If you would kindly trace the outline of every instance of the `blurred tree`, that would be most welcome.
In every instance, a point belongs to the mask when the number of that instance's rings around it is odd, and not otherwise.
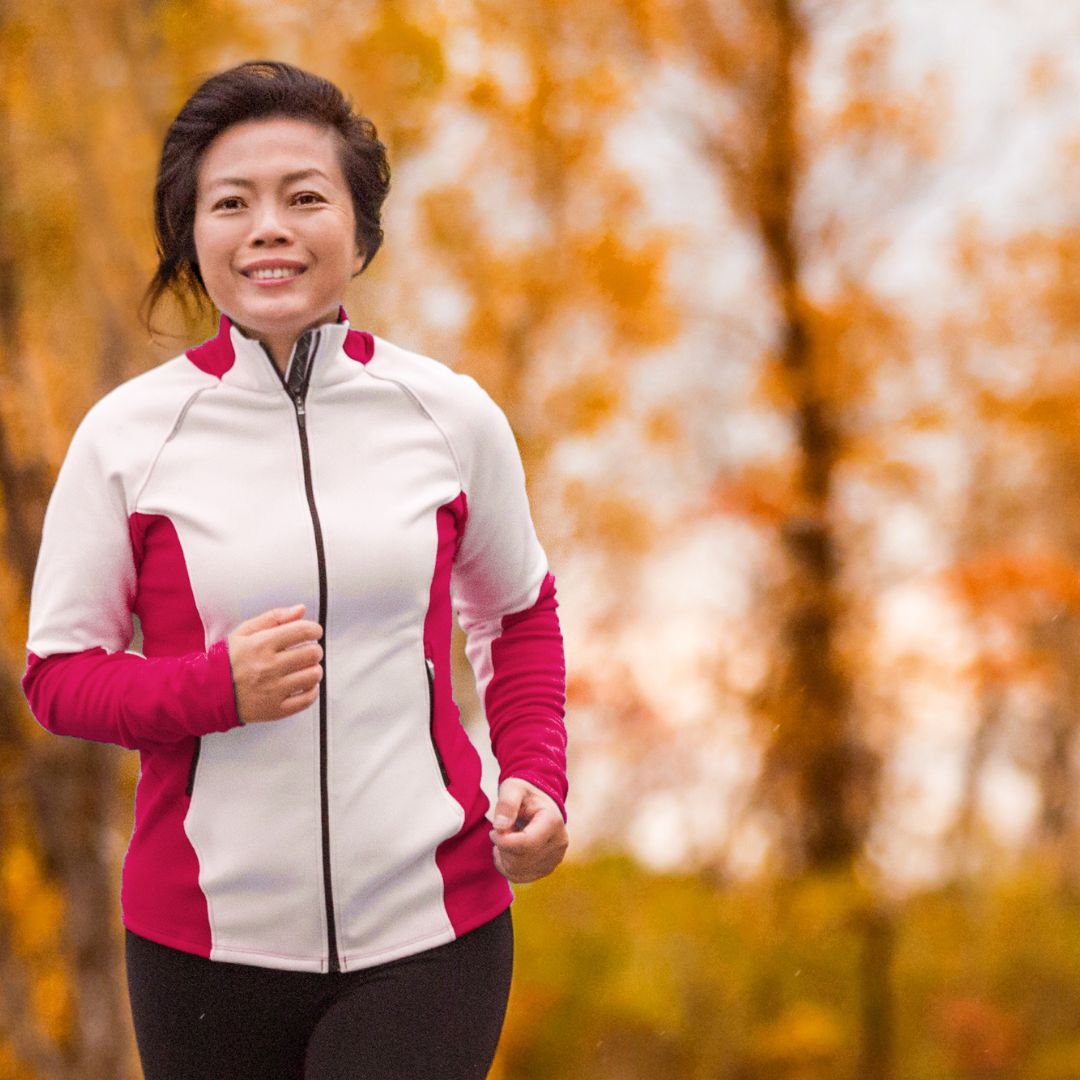
[[[810,30],[806,15],[787,0],[717,7],[698,0],[671,0],[674,48],[722,106],[699,115],[699,143],[760,251],[762,282],[772,309],[773,328],[764,359],[759,394],[764,406],[785,414],[792,442],[786,452],[718,482],[717,509],[741,515],[772,532],[780,542],[774,584],[767,589],[769,618],[777,628],[768,673],[753,701],[765,750],[758,803],[771,820],[789,872],[850,866],[859,856],[875,809],[879,761],[860,718],[852,679],[861,657],[849,626],[853,614],[852,573],[846,567],[858,534],[841,503],[842,471],[887,474],[888,454],[858,425],[884,357],[903,355],[901,326],[884,304],[861,281],[867,256],[846,267],[838,232],[858,233],[865,221],[846,222],[838,209],[814,219],[802,211],[802,187],[831,148],[854,143],[869,156],[876,141],[896,139],[896,116],[883,106],[887,96],[864,75],[880,63],[888,42],[860,40],[853,49],[845,107],[826,122],[811,114],[803,84]],[[810,275],[832,282],[827,288],[810,289]],[[865,237],[848,247],[874,250]]]
[[[672,0],[675,51],[718,107],[688,112],[703,151],[760,257],[758,285],[771,312],[757,393],[760,410],[785,418],[790,441],[767,457],[718,477],[711,510],[750,521],[778,543],[760,628],[776,627],[768,669],[754,700],[765,754],[759,789],[761,807],[771,816],[787,871],[847,867],[859,858],[877,809],[880,763],[896,726],[874,716],[874,621],[883,577],[875,552],[889,523],[881,513],[918,495],[919,474],[904,458],[903,438],[942,426],[948,418],[917,394],[909,365],[912,324],[873,283],[875,270],[895,239],[889,221],[911,202],[936,151],[940,92],[932,76],[913,91],[895,81],[886,5],[867,5],[862,30],[835,44],[836,29],[850,14],[842,6],[798,5],[787,0],[720,6],[694,0]],[[829,93],[808,85],[828,70]]]
[[[471,134],[472,151],[459,162],[460,175],[425,189],[420,203],[424,242],[445,269],[465,312],[455,337],[463,363],[508,411],[522,446],[528,472],[534,476],[560,438],[594,435],[619,415],[634,358],[647,348],[670,340],[677,326],[662,283],[667,236],[647,225],[640,193],[631,179],[612,161],[607,143],[612,132],[633,107],[633,55],[619,51],[622,11],[617,1],[588,8],[561,0],[518,10],[480,0],[459,12],[459,21],[445,27],[450,41],[469,41],[474,55],[454,70],[454,99],[464,112],[456,121]],[[603,532],[602,541],[628,540],[619,501],[608,491],[612,533],[597,521],[597,506],[566,506],[578,526]],[[429,263],[420,269],[430,277],[437,269]]]
[[[835,499],[843,411],[850,391],[837,376],[842,362],[806,297],[796,215],[798,175],[803,164],[799,135],[799,67],[804,32],[799,11],[785,0],[760,6],[753,21],[754,51],[733,51],[730,38],[717,26],[713,36],[714,62],[729,68],[739,58],[737,82],[745,115],[741,130],[756,132],[754,139],[735,147],[721,138],[715,147],[718,165],[726,164],[729,181],[759,232],[778,309],[778,352],[770,373],[790,410],[798,446],[788,490],[791,501],[778,525],[782,547],[790,565],[776,663],[759,702],[769,740],[763,780],[788,832],[789,855],[797,865],[822,869],[851,862],[860,852],[874,800],[875,764],[857,726],[848,671],[837,648],[838,624],[845,614]]]
[[[696,78],[710,107],[691,112],[702,150],[760,255],[760,285],[771,310],[771,331],[765,347],[757,396],[762,408],[785,416],[791,441],[769,459],[718,479],[713,509],[749,520],[778,541],[759,625],[771,638],[767,670],[752,701],[764,750],[757,805],[770,824],[783,872],[796,875],[850,870],[860,863],[878,805],[881,752],[897,734],[894,722],[872,728],[874,613],[879,586],[873,549],[884,525],[875,512],[912,493],[913,473],[897,450],[903,432],[939,422],[910,392],[895,393],[908,359],[909,324],[872,285],[874,264],[891,242],[883,201],[895,211],[910,197],[912,176],[936,150],[936,125],[927,94],[898,91],[890,80],[891,41],[882,5],[874,5],[869,30],[853,36],[842,59],[843,88],[832,100],[821,101],[807,86],[810,70],[820,59],[836,8],[781,0],[719,6],[699,0],[671,0],[668,47]],[[888,909],[872,897],[856,921],[864,936],[861,1077],[892,1076],[892,995],[889,976],[895,929]],[[825,1031],[801,1013],[777,1016],[775,1032]],[[820,1050],[806,1053],[807,1075],[833,1068]]]
[[[970,225],[960,232],[959,255],[969,293],[944,330],[954,361],[956,392],[971,402],[974,429],[969,435],[973,479],[951,579],[978,639],[978,660],[974,675],[984,704],[973,741],[961,819],[961,843],[971,852],[979,852],[980,782],[987,768],[1005,759],[1029,777],[1039,797],[1032,838],[1064,888],[1080,889],[1080,833],[1076,792],[1080,702],[1080,443],[1077,420],[1080,415],[1080,323],[1076,318],[1075,289],[1080,273],[1080,234],[1072,227],[1018,234],[1002,245]]]
[[[20,706],[15,663],[5,663],[0,684],[3,704],[0,713],[0,872],[2,876],[0,899],[0,960],[3,990],[0,1015],[0,1045],[12,1076],[29,1076],[31,1067],[40,1074],[59,1075],[71,1053],[70,993],[63,941],[55,932],[62,909],[55,868],[47,867],[37,829],[29,827],[33,744]],[[0,382],[3,410],[0,414],[0,504],[3,508],[4,596],[11,613],[23,614],[49,479],[48,463],[26,435],[35,428],[34,417],[26,415],[25,364],[25,292],[21,274],[19,240],[26,235],[26,211],[18,181],[19,140],[32,31],[24,12],[5,2],[0,7],[0,48],[5,79],[0,94],[0,231],[5,240],[0,257]],[[5,637],[5,661],[23,657],[21,646],[14,650],[11,631]],[[25,625],[25,619],[7,620],[6,627]]]

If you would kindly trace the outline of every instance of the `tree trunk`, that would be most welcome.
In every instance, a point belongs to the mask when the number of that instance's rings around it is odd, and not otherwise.
[[[889,1080],[893,1075],[893,1006],[890,974],[892,970],[895,945],[895,927],[892,917],[878,904],[870,904],[863,916],[863,951],[861,959],[861,1008],[862,1014],[859,1080]]]
[[[841,442],[836,402],[829,400],[825,367],[835,360],[815,346],[801,285],[800,254],[795,237],[795,178],[800,167],[797,135],[798,107],[795,83],[802,40],[798,17],[789,0],[771,0],[773,66],[764,84],[758,121],[764,133],[760,155],[753,172],[753,207],[779,309],[779,363],[797,439],[793,507],[779,530],[788,568],[779,654],[764,705],[771,737],[766,756],[766,783],[785,808],[788,856],[794,869],[831,869],[846,866],[859,854],[868,826],[876,779],[876,763],[857,733],[850,680],[837,653],[838,630],[844,611],[833,500],[835,472]]]
[[[65,917],[52,948],[61,955],[74,1006],[74,1023],[67,1034],[51,1042],[35,1019],[41,1007],[43,973],[16,946],[18,910],[0,921],[0,1026],[18,1057],[40,1076],[56,1080],[117,1080],[128,1075],[123,1003],[117,972],[118,940],[113,893],[114,866],[106,843],[111,801],[116,785],[114,752],[99,745],[72,740],[32,739],[18,681],[22,671],[3,671],[0,722],[0,842],[5,853],[17,845],[41,861],[38,871],[63,892]],[[23,389],[22,301],[19,269],[10,246],[0,247],[0,384],[6,408],[0,411],[0,502],[3,508],[2,550],[26,608],[52,476],[47,460],[21,452],[9,426],[10,409],[26,399]],[[0,90],[0,236],[15,235],[11,187],[15,171],[9,103]],[[11,7],[0,3],[0,39],[10,23]],[[17,415],[20,429],[32,430],[33,418]]]

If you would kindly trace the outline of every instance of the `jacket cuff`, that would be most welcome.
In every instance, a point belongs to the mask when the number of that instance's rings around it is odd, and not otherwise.
[[[232,672],[227,639],[221,639],[210,646],[207,655],[211,683],[217,690],[215,697],[220,704],[219,715],[222,726],[212,729],[216,731],[226,731],[238,726],[243,726],[243,722],[240,718],[235,683]]]
[[[528,782],[542,791],[550,797],[558,808],[564,822],[568,821],[564,795],[561,790],[562,784],[554,784],[545,776],[525,770],[519,769],[500,775],[499,780],[500,785],[507,779],[518,779]]]

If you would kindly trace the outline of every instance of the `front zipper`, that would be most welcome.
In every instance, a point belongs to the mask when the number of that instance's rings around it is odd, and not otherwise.
[[[316,331],[303,334],[295,346],[289,370],[289,381],[285,380],[269,355],[267,357],[293,403],[300,440],[306,496],[312,523],[316,549],[319,585],[319,624],[325,631],[327,611],[327,573],[322,529],[315,501],[306,424],[306,397],[312,365],[311,360],[317,350],[320,334]],[[341,970],[336,941],[336,923],[333,899],[330,854],[328,764],[327,737],[326,646],[325,639],[321,663],[323,674],[319,696],[320,784],[324,899],[328,937],[329,971],[335,973]]]
[[[428,688],[429,718],[429,730],[431,743],[442,778],[444,787],[449,787],[450,779],[445,763],[436,740],[435,727],[435,699],[434,694],[435,678],[434,661],[429,657],[425,656],[425,664]]]
[[[197,737],[189,769],[189,773],[185,790],[187,796],[192,796],[196,772],[201,746],[201,738]]]

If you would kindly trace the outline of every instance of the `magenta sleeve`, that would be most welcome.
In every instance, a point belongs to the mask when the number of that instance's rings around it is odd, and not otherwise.
[[[22,686],[34,716],[50,732],[120,745],[132,749],[228,730],[239,725],[226,640],[214,643],[207,651],[178,656],[145,657],[138,654],[94,648],[75,653],[59,653],[42,658],[30,652]]]
[[[491,735],[492,748],[500,767],[500,781],[512,777],[526,780],[553,797],[565,821],[567,784],[565,710],[565,663],[562,637],[558,618],[554,576],[546,574],[536,600],[529,608],[502,617],[500,633],[490,642],[492,673],[486,689],[484,704]]]

